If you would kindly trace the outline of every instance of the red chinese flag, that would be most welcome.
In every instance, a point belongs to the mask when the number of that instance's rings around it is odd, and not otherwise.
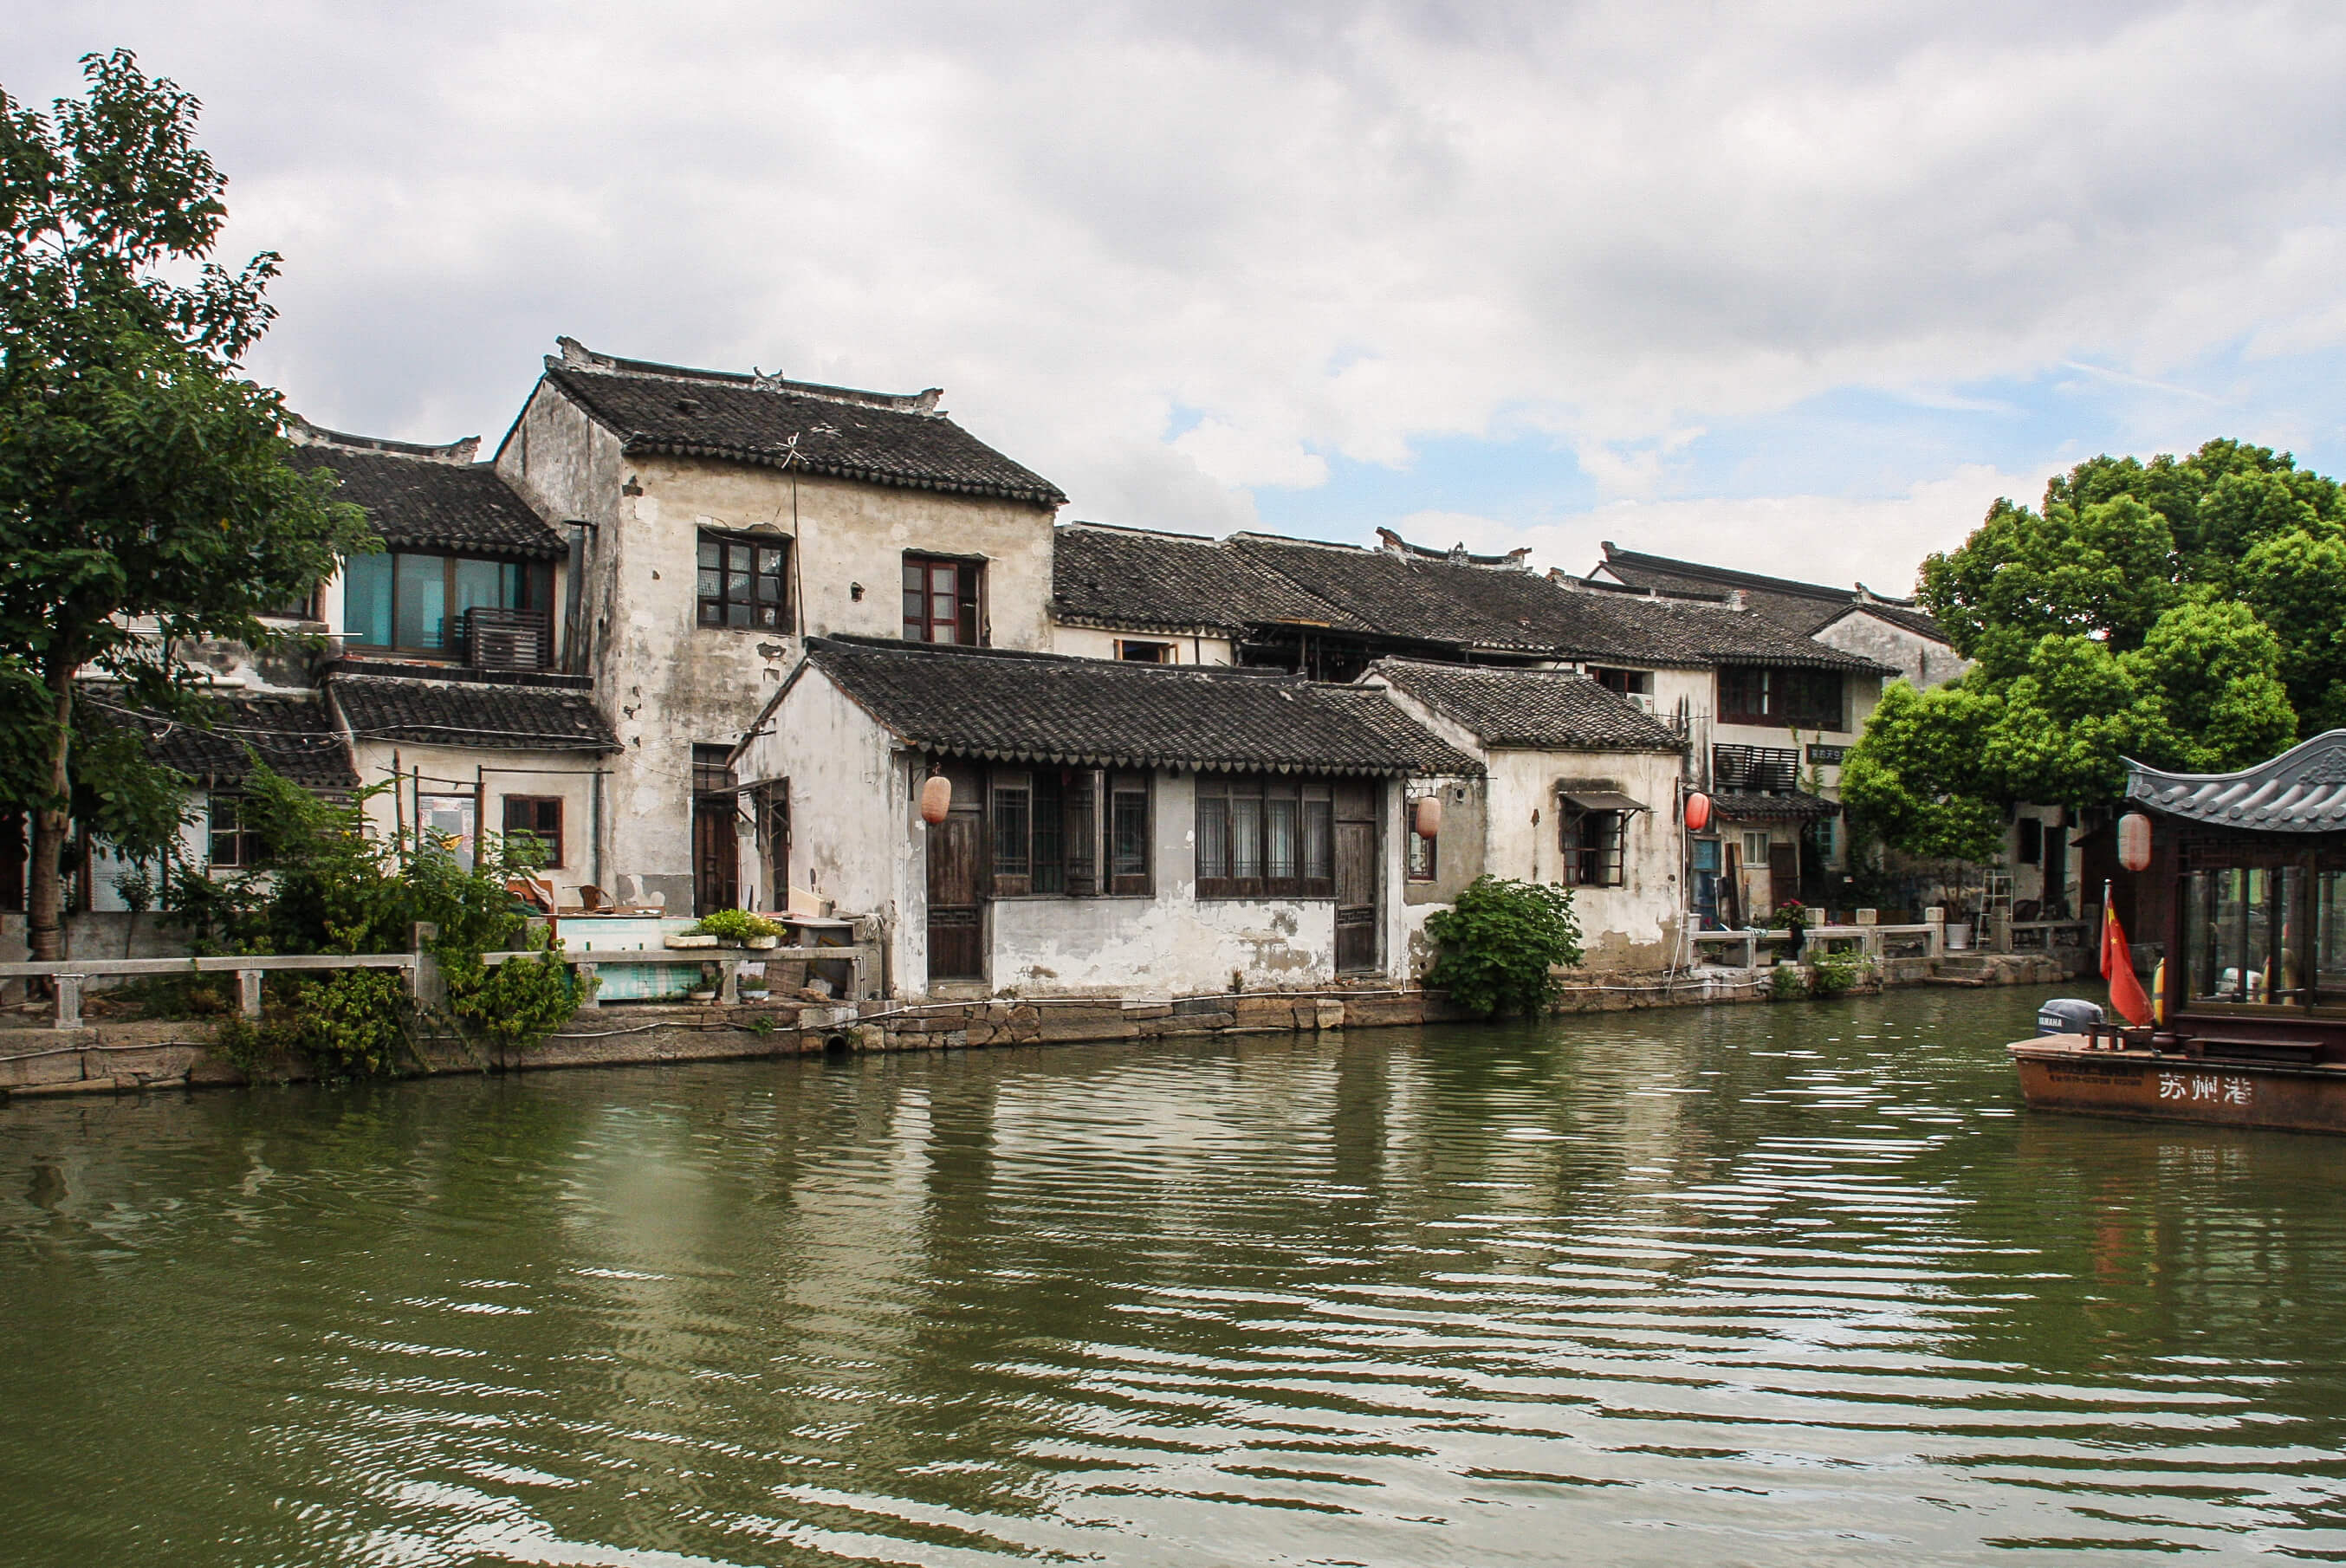
[[[2136,974],[2123,928],[2113,908],[2106,908],[2100,969],[2108,984],[2112,1008],[2134,1025],[2146,1026],[2153,1023],[2152,1006]]]

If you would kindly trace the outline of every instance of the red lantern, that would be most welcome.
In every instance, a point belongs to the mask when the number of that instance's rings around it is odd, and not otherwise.
[[[923,784],[921,796],[921,815],[925,823],[934,826],[945,821],[951,810],[953,790],[950,779],[939,773],[929,778]]]
[[[2152,826],[2147,815],[2138,812],[2128,812],[2119,820],[2117,835],[2119,864],[2129,872],[2139,872],[2148,868],[2152,856]]]
[[[1698,792],[1688,794],[1685,803],[1685,825],[1689,831],[1701,832],[1709,826],[1712,813],[1712,802],[1708,795]]]
[[[1413,827],[1416,835],[1422,839],[1433,840],[1439,836],[1442,820],[1442,802],[1438,795],[1428,795],[1415,799]]]

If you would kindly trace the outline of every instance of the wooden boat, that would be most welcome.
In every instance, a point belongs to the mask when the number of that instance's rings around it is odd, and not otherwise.
[[[2346,730],[2332,730],[2254,768],[2223,775],[2173,774],[2129,763],[2127,799],[2150,824],[2152,850],[2131,899],[2137,916],[2157,920],[2164,961],[2157,969],[2153,1024],[2041,1036],[2008,1046],[2030,1107],[2114,1115],[2321,1132],[2346,1132]]]

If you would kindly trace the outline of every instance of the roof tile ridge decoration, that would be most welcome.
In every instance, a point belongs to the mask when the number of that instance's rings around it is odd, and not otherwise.
[[[1381,526],[1375,531],[1383,547],[1390,552],[1405,557],[1440,561],[1454,565],[1464,565],[1529,572],[1530,545],[1499,555],[1479,555],[1469,553],[1461,541],[1447,551],[1413,544],[1390,528]]]
[[[776,373],[731,372],[673,365],[598,353],[566,335],[556,338],[561,353],[545,358],[547,370],[568,370],[691,383],[732,385],[760,391],[783,392],[857,406],[942,418],[938,406],[943,389],[931,387],[914,394],[889,393],[794,381]]]
[[[1196,544],[1203,545],[1219,545],[1223,541],[1211,535],[1196,534],[1130,524],[1111,524],[1089,519],[1066,519],[1056,523],[1054,527],[1064,530],[1083,530]]]
[[[1879,602],[1901,607],[1911,607],[1915,601],[1862,590],[1862,586],[1841,588],[1619,548],[1612,541],[1604,541],[1600,545],[1607,565],[1616,559],[1670,575],[1711,578],[1790,596],[1837,600],[1860,601],[1862,593]]]
[[[1725,606],[1730,602],[1725,589],[1714,595],[1690,588],[1657,588],[1599,581],[1573,575],[1561,568],[1552,568],[1547,575],[1548,580],[1566,591],[1628,599],[1647,599],[1654,601]]]
[[[295,415],[288,415],[287,435],[298,444],[435,462],[453,466],[474,466],[482,439],[477,435],[464,437],[452,443],[437,444],[412,443],[331,430]]]
[[[1229,545],[1258,544],[1336,551],[1361,556],[1372,556],[1382,553],[1371,547],[1351,543],[1307,538],[1274,534],[1258,530],[1241,530],[1229,535],[1222,543]]]

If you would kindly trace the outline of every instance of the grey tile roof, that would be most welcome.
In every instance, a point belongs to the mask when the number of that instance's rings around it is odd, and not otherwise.
[[[330,468],[341,478],[341,497],[362,506],[388,548],[550,560],[567,554],[564,539],[504,483],[490,465],[413,454],[432,450],[383,442],[366,451],[322,442],[296,447],[292,461],[298,469]]]
[[[997,497],[1055,508],[1066,501],[1056,486],[984,443],[934,408],[934,392],[904,396],[855,392],[759,375],[672,367],[595,354],[566,339],[564,355],[546,359],[546,379],[620,438],[625,450],[765,464],[888,485]]]
[[[942,648],[881,638],[810,638],[806,660],[903,743],[918,748],[997,759],[1118,766],[1184,766],[1201,769],[1382,774],[1423,771],[1450,775],[1479,773],[1479,764],[1402,719],[1369,718],[1357,692],[1283,676],[1195,666],[1152,666],[991,649]]]
[[[1708,798],[1718,817],[1723,820],[1749,821],[1804,821],[1821,820],[1839,815],[1841,807],[1836,802],[1805,792],[1770,793],[1713,792]]]
[[[235,789],[246,783],[256,759],[290,781],[314,791],[346,791],[356,788],[359,781],[343,738],[322,699],[314,697],[226,691],[201,699],[198,719],[169,718],[128,708],[120,687],[95,684],[84,688],[82,699],[103,722],[135,727],[144,732],[149,759],[186,775],[203,789]]]
[[[1685,743],[1674,731],[1590,677],[1577,674],[1449,665],[1389,658],[1374,663],[1368,672],[1473,732],[1485,748],[1551,749],[1680,752]]]
[[[1838,618],[1851,605],[1864,603],[1891,621],[1933,640],[1946,640],[1934,620],[1907,599],[1873,594],[1862,597],[1856,588],[1841,588],[1625,550],[1607,541],[1602,546],[1605,557],[1602,567],[1628,586],[1719,596],[1741,589],[1752,609],[1806,636]]]
[[[1209,630],[1234,634],[1251,625],[1292,624],[1364,629],[1347,615],[1221,543],[1207,538],[1075,524],[1055,531],[1054,614],[1064,622],[1165,630]]]
[[[1178,622],[1231,630],[1296,624],[1321,626],[1375,644],[1641,666],[1707,667],[1723,664],[1768,664],[1895,674],[1891,667],[1814,641],[1760,614],[1711,600],[1658,599],[1637,592],[1603,588],[1446,554],[1407,553],[1244,534],[1222,541],[1077,525],[1057,530],[1054,591],[1062,620],[1163,628],[1180,616],[1219,615],[1221,619]]]
[[[1895,668],[1862,656],[1831,647],[1752,610],[1736,610],[1721,603],[1658,598],[1572,583],[1548,584],[1565,602],[1551,627],[1557,652],[1587,662],[1610,665],[1696,667],[1760,665],[1841,669],[1856,673],[1895,674]]]
[[[329,677],[326,689],[354,738],[503,750],[609,752],[618,750],[617,739],[587,692],[571,688],[337,673]]]
[[[1321,685],[1312,687],[1318,701],[1335,705],[1350,717],[1375,731],[1399,753],[1412,759],[1413,770],[1423,775],[1450,777],[1475,777],[1485,771],[1477,760],[1445,743],[1376,688],[1361,686]]]
[[[2129,761],[2126,797],[2165,814],[2219,828],[2288,833],[2322,833],[2346,830],[2346,728],[2321,734],[2256,767],[2232,773],[2210,775],[2169,773]]]
[[[1227,542],[1226,547],[1331,606],[1353,625],[1396,639],[1496,651],[1535,653],[1548,648],[1551,640],[1539,622],[1553,596],[1541,578],[1528,572],[1396,555],[1389,551],[1300,541],[1257,534],[1239,534]]]

